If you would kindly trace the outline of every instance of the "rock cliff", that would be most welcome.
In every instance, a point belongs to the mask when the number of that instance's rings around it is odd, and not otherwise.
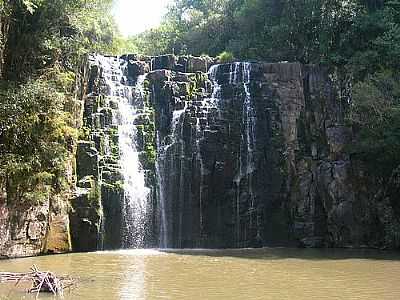
[[[33,256],[43,254],[63,253],[71,251],[70,224],[68,214],[69,208],[68,201],[70,194],[68,190],[58,193],[51,193],[44,199],[35,203],[29,200],[25,201],[24,197],[15,202],[15,195],[6,192],[6,188],[0,184],[0,257],[16,257]],[[72,172],[72,168],[69,168],[65,176],[71,180]]]
[[[323,68],[295,63],[266,63],[240,62],[217,65],[212,58],[168,55],[153,57],[127,55],[120,57],[90,56],[81,69],[76,112],[76,126],[80,128],[80,140],[76,146],[75,191],[71,198],[71,208],[60,205],[61,201],[49,201],[37,207],[11,208],[6,205],[4,190],[0,196],[0,243],[1,255],[17,256],[70,250],[70,238],[73,251],[88,251],[126,247],[219,248],[287,245],[309,247],[359,247],[398,248],[400,244],[399,206],[395,200],[399,190],[398,174],[394,173],[389,183],[381,184],[367,175],[362,163],[350,156],[349,147],[354,138],[351,129],[346,124],[347,99]],[[146,192],[140,208],[144,216],[127,217],[127,211],[133,204],[126,203],[127,195],[132,193],[126,183],[125,172],[133,167],[139,170],[133,175],[144,181],[134,193]],[[129,122],[132,133],[127,135],[134,145],[135,156],[128,161],[123,156],[121,122],[122,104],[134,107],[135,115]],[[140,237],[128,224],[135,224],[144,232]],[[124,104],[121,99],[130,100]]]
[[[157,152],[155,164],[150,166],[142,156],[142,163],[151,175],[147,184],[153,187],[151,226],[151,233],[147,245],[178,248],[195,247],[252,247],[282,245],[298,245],[308,247],[398,247],[398,231],[396,207],[385,198],[377,185],[365,175],[362,164],[350,157],[348,147],[353,138],[351,129],[345,124],[345,115],[348,103],[326,72],[321,68],[293,63],[235,63],[215,65],[212,59],[167,55],[150,58],[131,55],[120,58],[127,64],[124,84],[134,84],[138,76],[145,74],[146,106],[151,112],[147,117],[148,127],[141,127],[149,145]],[[103,199],[104,212],[118,209]],[[143,137],[139,137],[139,143],[144,152]],[[91,71],[100,69],[94,65]]]

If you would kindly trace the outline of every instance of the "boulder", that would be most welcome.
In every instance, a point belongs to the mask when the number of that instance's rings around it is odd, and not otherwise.
[[[46,253],[65,253],[71,251],[72,249],[70,234],[69,220],[68,216],[62,215],[52,215],[50,220],[48,232],[46,240],[46,245],[44,251]]]
[[[177,60],[176,56],[172,54],[167,54],[169,55],[162,55],[153,57],[153,58],[151,61],[151,71],[163,69],[171,70],[175,70],[175,68]]]

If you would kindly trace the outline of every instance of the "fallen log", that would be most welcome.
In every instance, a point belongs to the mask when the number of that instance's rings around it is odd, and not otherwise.
[[[63,296],[63,292],[65,288],[68,288],[74,285],[74,279],[67,277],[57,277],[54,273],[46,271],[39,271],[35,264],[31,268],[31,272],[26,273],[22,273],[0,272],[0,283],[9,282],[13,282],[17,285],[21,282],[32,282],[32,287],[27,292],[39,294],[40,292],[46,293],[53,293],[54,295]]]

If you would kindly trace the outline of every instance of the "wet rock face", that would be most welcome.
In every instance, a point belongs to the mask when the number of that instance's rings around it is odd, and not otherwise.
[[[140,160],[146,174],[146,184],[152,191],[148,220],[149,238],[146,244],[152,246],[183,248],[202,247],[214,248],[289,245],[308,247],[345,246],[399,247],[400,228],[395,221],[400,210],[391,195],[397,191],[397,177],[393,177],[391,187],[377,193],[379,186],[364,175],[363,166],[357,161],[351,160],[346,150],[353,134],[344,121],[346,102],[339,98],[334,84],[321,68],[293,63],[235,63],[212,66],[213,59],[167,55],[156,57],[143,57],[128,55],[120,58],[127,63],[122,84],[133,85],[138,75],[145,75],[144,86],[143,115],[135,120],[137,128],[136,144],[141,149]],[[100,190],[100,201],[77,201],[74,207],[77,219],[77,236],[89,236],[90,244],[84,244],[85,249],[94,250],[101,243],[110,247],[121,245],[121,202],[125,194],[119,183],[123,181],[118,163],[118,136],[112,121],[119,104],[105,97],[101,66],[91,63],[85,83],[83,125],[90,129],[88,139],[77,146],[78,186],[90,194],[87,176],[93,178]],[[99,231],[106,233],[99,239]]]
[[[287,203],[282,198],[282,189],[284,185],[285,162],[283,155],[284,138],[281,121],[283,117],[289,117],[280,113],[279,92],[286,92],[284,96],[296,103],[301,82],[285,78],[285,88],[279,89],[265,79],[264,75],[270,65],[240,63],[221,65],[210,70],[210,81],[192,79],[192,92],[185,96],[181,93],[179,87],[183,82],[190,82],[190,74],[186,81],[173,75],[164,78],[167,82],[152,81],[154,88],[153,100],[156,108],[156,122],[161,142],[158,146],[160,169],[160,177],[166,211],[167,237],[167,247],[258,247],[270,243],[289,243],[292,238],[289,234],[289,215],[287,211]],[[287,130],[287,139],[291,138],[292,132]],[[178,117],[176,112],[185,108]],[[300,66],[297,66],[298,76],[300,75]],[[271,73],[278,79],[280,74]]]
[[[375,219],[393,219],[393,207],[387,203],[382,205],[384,209],[374,203],[373,191],[365,192],[366,179],[359,175],[363,167],[354,165],[345,150],[352,137],[351,131],[344,123],[345,103],[338,98],[333,84],[323,70],[310,66],[291,64],[236,63],[221,65],[211,68],[208,80],[200,80],[201,74],[186,74],[165,70],[155,70],[148,75],[152,91],[151,98],[156,111],[155,115],[158,143],[159,184],[161,188],[158,201],[164,212],[160,235],[164,235],[164,247],[252,247],[278,245],[298,245],[308,247],[341,246],[381,246],[387,244],[392,247],[396,229],[388,229],[385,221]],[[376,227],[382,228],[384,238],[376,234]]]
[[[74,251],[90,251],[106,249],[118,249],[124,246],[124,217],[125,213],[123,209],[125,199],[124,180],[122,167],[124,162],[121,154],[120,135],[126,134],[120,128],[121,110],[125,100],[140,108],[132,121],[137,131],[130,133],[139,153],[140,162],[145,174],[146,185],[151,189],[149,205],[153,206],[153,196],[155,192],[154,171],[154,127],[152,111],[148,109],[144,99],[137,100],[135,87],[139,77],[150,70],[151,58],[134,55],[125,55],[120,57],[89,56],[87,63],[83,67],[81,75],[82,79],[79,97],[83,104],[83,113],[81,125],[82,136],[77,146],[76,159],[77,182],[75,195],[71,201],[72,209],[70,214],[72,243]],[[152,221],[150,217],[147,226],[150,232],[145,242],[147,246],[156,246],[152,232]]]

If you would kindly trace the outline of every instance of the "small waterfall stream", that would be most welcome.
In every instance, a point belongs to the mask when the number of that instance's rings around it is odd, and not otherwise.
[[[253,210],[255,210],[254,194],[252,184],[255,167],[255,162],[254,153],[256,141],[255,129],[256,123],[256,118],[253,97],[251,93],[250,83],[251,69],[251,63],[245,62],[238,62],[230,64],[228,81],[229,85],[243,90],[245,94],[241,97],[243,102],[241,116],[241,127],[240,140],[237,159],[238,165],[238,170],[236,175],[233,180],[235,189],[235,195],[232,199],[234,230],[235,244],[238,248],[243,246],[240,241],[245,240],[247,232],[242,232],[241,225],[241,213],[243,191],[247,194],[251,228],[253,221]],[[217,77],[219,65],[214,65],[209,72],[211,81],[213,82],[213,98],[218,107],[221,87],[218,83]]]
[[[117,116],[113,118],[118,128],[119,162],[123,179],[123,185],[124,195],[121,209],[122,215],[121,242],[123,248],[140,248],[145,246],[147,211],[147,204],[150,190],[145,183],[145,175],[140,162],[137,146],[137,127],[135,124],[137,118],[140,117],[143,106],[143,84],[145,77],[142,75],[137,78],[135,87],[129,86],[122,83],[128,82],[124,76],[124,70],[127,62],[118,58],[98,56],[99,62],[102,69],[102,74],[104,81],[104,85],[108,91],[108,99],[118,103],[118,112]],[[107,156],[110,151],[107,137],[105,140],[105,152]]]
[[[165,186],[164,177],[162,176],[162,172],[164,168],[165,156],[165,148],[163,152],[159,134],[157,134],[156,140],[158,152],[157,154],[156,165],[157,187],[157,196],[159,200],[160,207],[159,212],[160,210],[159,239],[159,248],[168,248],[168,227],[165,196]]]
[[[183,127],[181,123],[186,109],[186,106],[182,109],[176,110],[172,112],[171,129],[168,138],[161,141],[159,134],[158,133],[156,139],[157,148],[156,173],[158,185],[157,187],[159,203],[160,203],[160,212],[159,245],[160,248],[166,248],[170,247],[170,238],[172,225],[168,222],[166,197],[166,193],[168,193],[168,180],[166,177],[170,176],[171,168],[170,163],[174,161],[173,156],[177,154],[179,158],[183,150],[183,145],[181,140]],[[179,200],[183,199],[182,190],[179,193]],[[182,223],[181,215],[179,222]],[[180,181],[184,180],[180,177]],[[180,172],[181,176],[184,173]]]

